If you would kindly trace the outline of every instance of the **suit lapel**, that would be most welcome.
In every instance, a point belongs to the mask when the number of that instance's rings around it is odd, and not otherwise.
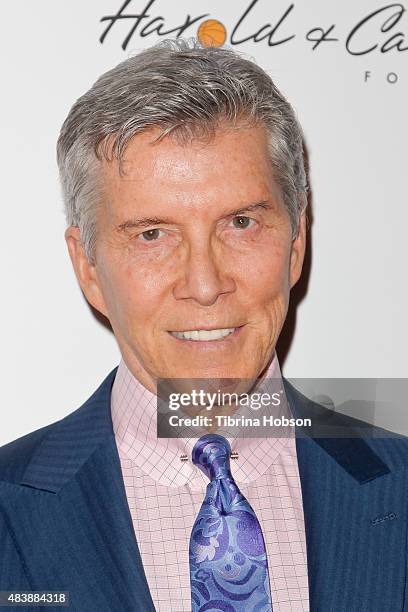
[[[133,528],[122,477],[120,462],[114,437],[110,413],[110,393],[116,371],[115,368],[94,394],[81,408],[53,426],[35,453],[22,478],[17,496],[11,500],[8,510],[10,524],[19,543],[20,554],[28,571],[32,589],[58,589],[70,591],[72,609],[95,610],[154,610]],[[20,497],[24,496],[23,513]]]
[[[363,438],[313,438],[298,429],[296,443],[304,511],[311,610],[315,612],[350,612],[357,611],[378,612],[403,610],[403,603],[406,574],[406,530],[407,518],[404,469],[394,469],[374,452],[373,444],[369,446]],[[314,405],[285,383],[286,393],[295,416],[313,416]],[[389,444],[397,443],[394,439],[377,440],[377,444],[385,450]]]

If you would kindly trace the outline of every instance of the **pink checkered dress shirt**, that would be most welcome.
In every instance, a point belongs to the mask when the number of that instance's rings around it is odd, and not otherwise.
[[[157,439],[156,396],[146,389],[132,374],[122,359],[112,388],[111,413],[126,492],[134,529],[153,602],[158,612],[191,612],[191,599],[189,569],[189,540],[193,524],[203,501],[208,479],[191,461],[191,450],[197,439]],[[302,498],[294,438],[228,438],[234,451],[238,453],[238,458],[230,461],[232,473],[241,491],[255,511],[263,531],[268,558],[270,583],[274,612],[309,612],[309,602],[306,547]],[[267,377],[280,377],[280,368],[275,354],[268,369]],[[190,459],[184,462],[179,458],[184,453]]]

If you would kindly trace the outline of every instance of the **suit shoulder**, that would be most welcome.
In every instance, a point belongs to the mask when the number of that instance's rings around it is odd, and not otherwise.
[[[52,423],[20,437],[0,447],[0,481],[18,482],[21,478],[36,449],[56,424]]]
[[[106,402],[117,370],[117,366],[108,375],[88,399],[80,406],[61,419],[31,432],[8,443],[0,447],[0,481],[6,481],[12,483],[19,483],[21,480],[27,467],[39,448],[45,440],[51,437],[58,439],[71,429],[78,430],[88,421],[95,423],[96,419],[94,409],[95,405]]]
[[[27,467],[32,459],[45,441],[56,434],[62,429],[69,427],[71,422],[84,412],[88,403],[87,401],[84,404],[57,421],[37,429],[14,440],[0,447],[0,482],[5,481],[18,484],[21,480]]]
[[[371,449],[387,463],[395,468],[405,468],[408,464],[408,436],[377,426],[352,416],[332,410],[306,397],[286,379],[284,379],[285,388],[290,405],[295,416],[304,418],[311,417],[313,428],[306,433],[312,437],[331,439],[341,438],[350,439],[357,438],[364,441]]]

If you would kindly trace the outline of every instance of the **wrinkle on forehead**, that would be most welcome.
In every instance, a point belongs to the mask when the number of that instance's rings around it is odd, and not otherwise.
[[[160,215],[170,203],[181,205],[186,215],[210,205],[211,209],[228,208],[234,209],[256,201],[268,199],[274,202],[280,201],[280,191],[274,179],[268,153],[266,129],[259,127],[247,129],[221,130],[215,133],[212,139],[206,142],[195,140],[187,144],[180,144],[170,136],[155,142],[153,131],[138,134],[128,146],[125,152],[123,172],[119,172],[119,162],[104,162],[104,177],[108,198],[116,208],[139,209],[147,207]]]
[[[246,136],[249,148],[251,148],[251,135],[255,133],[263,134],[265,145],[265,153],[267,153],[267,136],[264,128],[242,128],[236,129],[224,128],[214,133],[213,137],[204,141],[195,139],[188,143],[181,143],[170,135],[159,141],[151,137],[157,130],[150,130],[137,135],[127,146],[121,164],[116,159],[111,161],[103,161],[104,169],[108,171],[111,178],[126,180],[143,180],[147,174],[152,174],[158,177],[162,176],[193,180],[196,176],[199,168],[202,174],[205,170],[222,173],[226,154],[231,160],[238,159],[234,144]],[[169,157],[168,148],[174,153],[174,157]],[[221,148],[217,146],[221,141],[225,145]],[[150,148],[150,152],[145,150]]]

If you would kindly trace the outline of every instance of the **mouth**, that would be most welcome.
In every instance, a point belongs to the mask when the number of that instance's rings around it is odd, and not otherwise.
[[[170,335],[178,340],[185,342],[216,343],[231,339],[236,337],[244,326],[242,324],[241,326],[226,328],[199,329],[180,331],[168,331]]]

